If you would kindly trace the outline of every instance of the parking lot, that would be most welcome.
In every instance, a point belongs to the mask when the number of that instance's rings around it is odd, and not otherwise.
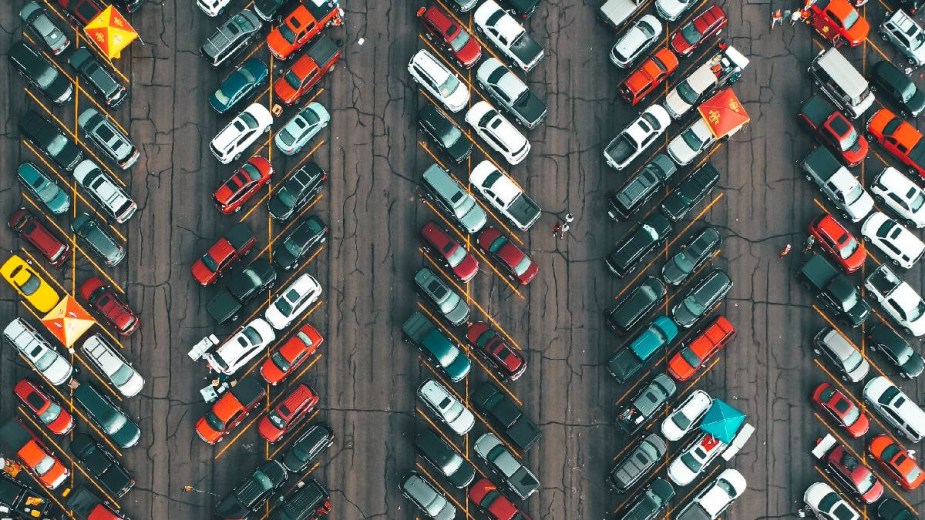
[[[809,454],[817,438],[829,433],[849,439],[810,406],[809,394],[825,381],[860,399],[862,385],[845,383],[810,351],[811,338],[825,325],[835,325],[852,339],[872,365],[871,374],[887,374],[916,402],[925,402],[923,383],[898,380],[896,370],[871,351],[862,334],[839,325],[795,278],[808,222],[831,206],[797,165],[817,145],[794,116],[815,91],[805,71],[813,56],[828,45],[807,26],[784,24],[769,31],[771,11],[791,4],[718,1],[730,19],[722,37],[752,60],[733,89],[752,118],[747,127],[711,151],[709,160],[721,174],[718,186],[676,227],[669,240],[622,281],[608,271],[602,259],[655,204],[624,224],[607,218],[607,193],[619,187],[645,160],[620,173],[604,164],[602,150],[645,107],[664,98],[665,86],[634,108],[617,97],[617,85],[626,77],[607,58],[617,34],[596,18],[597,3],[543,1],[525,25],[547,54],[532,72],[519,74],[550,108],[544,123],[525,133],[533,148],[524,163],[511,167],[470,132],[477,147],[471,160],[453,166],[416,127],[416,114],[430,99],[408,76],[407,62],[418,49],[430,49],[414,13],[421,3],[344,2],[345,25],[324,31],[342,46],[343,60],[298,106],[317,100],[330,111],[332,123],[296,157],[283,157],[264,139],[249,152],[269,154],[277,175],[239,214],[221,215],[213,206],[211,194],[238,164],[220,165],[208,149],[211,138],[231,119],[211,111],[207,98],[232,68],[212,69],[199,54],[199,46],[228,15],[208,19],[192,2],[148,2],[129,18],[145,43],[136,42],[113,64],[131,85],[128,101],[110,113],[140,149],[141,159],[130,171],[113,172],[140,207],[129,223],[109,227],[127,249],[126,259],[114,269],[81,250],[60,268],[51,267],[5,227],[0,233],[3,250],[21,251],[58,290],[75,295],[80,282],[92,274],[106,279],[141,316],[141,328],[126,340],[109,334],[147,381],[140,396],[118,402],[142,428],[140,446],[116,451],[137,482],[131,493],[113,501],[133,518],[205,518],[248,470],[284,451],[288,444],[268,445],[257,435],[255,423],[288,387],[278,389],[223,443],[211,447],[198,439],[193,425],[209,408],[198,393],[213,377],[186,352],[206,334],[229,337],[235,326],[217,327],[203,308],[216,288],[202,288],[190,277],[190,265],[229,227],[244,220],[259,237],[254,258],[267,254],[289,228],[268,218],[265,201],[284,176],[311,159],[330,173],[323,191],[304,213],[320,215],[330,228],[328,241],[295,271],[316,276],[323,289],[320,302],[293,325],[312,324],[324,335],[322,347],[295,377],[317,390],[321,402],[307,422],[330,424],[337,439],[308,475],[288,480],[287,492],[302,478],[315,477],[331,491],[335,519],[420,518],[420,512],[398,492],[399,479],[411,469],[442,479],[411,447],[416,431],[439,426],[414,393],[424,379],[441,378],[464,401],[482,380],[494,381],[541,427],[542,439],[522,457],[542,485],[522,506],[534,519],[598,519],[618,510],[630,500],[603,485],[606,473],[633,442],[615,428],[615,413],[654,371],[663,370],[680,341],[632,383],[618,386],[605,364],[626,341],[609,330],[602,316],[645,273],[654,274],[703,221],[717,227],[725,240],[712,265],[726,271],[735,284],[719,311],[738,328],[736,339],[691,384],[680,384],[672,405],[698,387],[744,411],[757,432],[730,464],[746,477],[749,489],[723,516],[730,519],[789,518],[802,506],[802,494],[812,482],[830,479]],[[539,275],[525,288],[503,277],[497,265],[478,253],[481,270],[470,284],[451,283],[471,303],[473,320],[487,321],[527,358],[527,372],[515,382],[503,382],[475,355],[470,377],[454,385],[402,338],[401,324],[416,310],[441,323],[416,295],[412,277],[422,267],[441,269],[420,247],[419,232],[428,220],[452,228],[422,195],[421,173],[436,160],[463,182],[483,157],[492,156],[544,210],[530,232],[520,232],[491,210],[489,219],[539,264]],[[0,69],[8,79],[0,88],[9,108],[0,140],[0,159],[7,174],[0,183],[0,202],[6,213],[25,206],[69,238],[70,214],[54,217],[22,192],[12,173],[26,159],[54,171],[21,140],[16,121],[29,107],[75,130],[75,114],[99,102],[79,86],[72,101],[55,108],[17,76],[4,58]],[[5,341],[0,351],[0,420],[19,417],[37,432],[44,432],[9,392],[19,378],[34,373]],[[906,67],[904,60],[872,30],[869,42],[841,50],[862,73],[884,58]],[[0,54],[23,37],[17,14],[23,1],[0,4]],[[494,428],[478,413],[476,428],[467,437],[446,436],[484,475],[488,470],[472,449],[477,436]],[[43,437],[80,482],[102,496],[106,493],[73,460],[63,438]],[[0,314],[38,322],[38,316],[4,283]],[[867,161],[853,171],[865,183],[894,160],[873,142]],[[889,496],[900,497],[921,517],[925,491],[904,492],[876,468]],[[680,490],[667,512],[670,517],[723,468],[717,464],[695,483]],[[443,485],[464,518],[486,518],[462,492]],[[262,39],[234,62],[256,55],[271,63],[271,83],[286,66],[271,62]],[[874,27],[893,6],[874,0],[860,10]],[[867,440],[885,428],[874,419],[869,437],[845,443],[868,465]],[[552,225],[568,211],[576,216],[565,239],[553,238]],[[705,49],[682,62],[668,89],[711,52]],[[106,384],[78,354],[79,380]],[[851,280],[858,285],[884,258],[872,248],[873,258]],[[925,288],[918,266],[900,275],[921,293]],[[663,148],[681,127],[674,124],[644,158]],[[668,312],[684,289],[670,287],[662,312]],[[245,310],[243,322],[270,303],[264,296]],[[891,320],[871,298],[872,323]],[[440,327],[463,346],[465,328]],[[273,295],[298,275],[283,272]],[[94,202],[77,199],[79,211],[97,211]],[[466,82],[474,84],[474,73],[452,65]],[[910,77],[922,88],[924,79],[918,69]],[[782,259],[778,253],[789,243],[794,251]],[[78,414],[78,431],[92,429]],[[468,132],[462,112],[454,120]],[[255,100],[273,104],[266,91]],[[709,5],[701,1],[685,18]],[[66,171],[57,182],[72,185]],[[854,503],[870,519],[876,514]]]

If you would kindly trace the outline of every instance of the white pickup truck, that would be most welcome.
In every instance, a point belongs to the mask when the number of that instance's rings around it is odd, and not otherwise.
[[[472,171],[470,175],[470,181],[481,195],[486,200],[520,230],[527,231],[539,218],[541,214],[541,209],[522,189],[488,160],[482,160]]]
[[[925,302],[917,292],[907,283],[896,276],[888,266],[882,264],[868,276],[865,282],[865,286],[878,301],[886,312],[909,334],[917,337],[925,334]]]
[[[632,14],[638,10],[646,0],[607,0],[599,9],[598,14],[605,23],[614,29],[618,29],[624,22],[630,18]]]
[[[854,222],[858,222],[870,213],[874,205],[874,201],[854,175],[846,168],[824,147],[818,147],[802,161],[802,168],[807,179],[815,183],[828,198],[835,205],[849,218]]]

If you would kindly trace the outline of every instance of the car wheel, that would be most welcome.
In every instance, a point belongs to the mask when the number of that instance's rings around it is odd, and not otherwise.
[[[812,178],[809,174],[805,174],[804,177],[806,180],[812,182]]]
[[[915,59],[911,58],[907,58],[907,62],[912,66],[918,66],[918,65]]]
[[[870,86],[869,84],[869,91],[873,93],[877,91],[877,87],[876,86],[871,84]]]
[[[884,41],[888,41],[888,36],[887,34],[883,32],[879,32],[879,37]]]
[[[899,261],[895,259],[891,259],[891,261],[894,265],[898,267],[900,266]]]
[[[918,173],[915,169],[910,167],[908,170],[909,174],[914,176],[918,175]]]

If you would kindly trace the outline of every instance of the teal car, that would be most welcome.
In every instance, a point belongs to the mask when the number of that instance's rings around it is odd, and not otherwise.
[[[655,318],[649,326],[643,331],[626,347],[620,350],[608,363],[608,370],[618,382],[622,384],[627,382],[634,376],[639,373],[648,361],[654,357],[655,353],[667,346],[677,337],[679,329],[673,320],[666,316],[662,315]]]
[[[269,74],[269,69],[266,63],[257,58],[252,58],[243,63],[221,82],[218,88],[210,97],[210,104],[214,110],[220,114],[226,113],[241,101],[250,95],[262,84],[267,81]]]
[[[433,322],[420,312],[415,312],[402,326],[403,333],[408,340],[413,343],[454,382],[459,382],[467,376],[471,368],[471,362],[462,350],[441,331]]]
[[[71,205],[71,201],[69,195],[48,175],[31,162],[23,162],[17,169],[17,178],[29,193],[39,199],[47,208],[52,213],[56,215],[62,214],[68,211]]]

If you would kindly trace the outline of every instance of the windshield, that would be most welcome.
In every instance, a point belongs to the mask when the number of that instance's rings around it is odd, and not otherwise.
[[[208,425],[214,430],[219,432],[223,431],[225,424],[210,410],[205,416],[205,420]]]
[[[301,80],[295,72],[290,70],[285,73],[284,77],[287,83],[293,88],[298,89],[301,85]]]
[[[134,375],[134,370],[126,364],[123,364],[109,377],[116,386],[120,386],[124,385],[130,381]]]
[[[689,273],[693,270],[695,266],[692,258],[687,255],[686,251],[682,251],[675,255],[673,262],[678,269],[684,273]]]
[[[466,256],[466,251],[461,247],[456,247],[452,252],[446,255],[447,261],[451,267],[456,267],[463,261]]]
[[[844,25],[845,29],[850,29],[857,23],[860,18],[859,14],[856,9],[852,9],[846,16],[844,21]]]
[[[459,128],[455,126],[450,126],[445,133],[441,136],[441,140],[443,145],[448,147],[461,140],[462,134]]]
[[[286,423],[283,419],[277,412],[276,410],[272,410],[267,416],[270,422],[279,429],[283,429],[286,425]]]
[[[923,204],[925,204],[925,192],[917,190],[914,187],[913,190],[917,192],[909,203],[910,207],[913,211],[917,211],[922,208]]]
[[[27,295],[31,295],[37,291],[40,288],[41,284],[37,276],[32,275],[31,273],[27,273],[28,278],[26,280],[20,287],[22,292]]]
[[[279,27],[280,33],[287,42],[292,43],[296,40],[296,35],[286,23]]]
[[[848,204],[852,204],[860,199],[865,193],[863,188],[860,183],[855,183],[852,187],[844,196],[845,200]]]
[[[46,455],[35,465],[34,469],[35,473],[40,476],[44,475],[54,467],[55,463],[55,459],[47,455]]]
[[[43,423],[47,424],[53,421],[59,417],[61,413],[61,408],[58,404],[53,402],[49,402],[49,406],[39,417]]]
[[[256,344],[260,343],[261,339],[260,335],[254,327],[246,327],[242,332],[243,336],[248,340],[250,344]],[[246,346],[245,344],[241,346]],[[244,343],[242,340],[242,344]]]
[[[285,294],[283,298],[278,299],[275,306],[284,316],[288,316],[292,313],[293,309],[289,301],[297,301],[299,296],[297,291],[293,289],[289,291]]]
[[[858,250],[859,244],[854,237],[843,237],[845,239],[839,250],[839,254],[842,259],[848,259],[852,255]]]
[[[203,264],[212,272],[217,271],[219,266],[217,262],[208,254],[203,255],[202,258]]]
[[[42,356],[35,361],[35,365],[38,370],[41,371],[47,370],[58,358],[57,354],[50,350],[43,350],[44,352]]]
[[[287,187],[283,187],[278,193],[277,195],[279,199],[285,206],[289,207],[293,207],[296,202],[296,198]]]
[[[225,94],[221,88],[219,88],[214,93],[215,97],[221,104],[225,105],[229,104],[230,100],[230,98]]]
[[[692,23],[684,27],[681,31],[682,37],[690,44],[694,44],[698,42],[702,36],[700,32],[696,29]]]
[[[447,78],[442,84],[438,86],[438,90],[443,97],[449,97],[452,93],[456,91],[459,86],[459,80],[455,76],[451,74]]]
[[[690,85],[687,81],[685,81],[678,85],[677,90],[678,96],[688,104],[692,104],[696,102],[698,98],[698,94]]]
[[[468,43],[470,39],[470,35],[465,31],[461,31],[450,43],[453,50],[458,52]]]
[[[692,315],[696,316],[700,316],[705,310],[702,303],[692,296],[690,296],[684,300],[683,305]]]
[[[39,75],[37,76],[36,80],[39,85],[44,88],[48,87],[53,81],[57,76],[56,72],[54,68],[48,68]]]
[[[915,321],[922,317],[925,313],[925,301],[920,299],[918,303],[915,307],[910,313],[909,317],[909,321]]]
[[[121,414],[117,414],[108,424],[104,425],[104,429],[108,434],[112,435],[116,433],[126,424],[127,420],[125,416]]]
[[[290,363],[279,351],[275,351],[271,356],[274,364],[283,372],[287,372],[290,367]]]
[[[529,258],[525,257],[515,266],[514,265],[514,270],[517,275],[522,275],[526,273],[529,268],[532,264]]]
[[[689,452],[685,453],[680,457],[685,466],[686,466],[694,472],[699,472],[703,464]]]
[[[699,150],[703,146],[703,142],[698,136],[696,132],[691,129],[689,129],[682,134],[683,141],[693,150]]]

